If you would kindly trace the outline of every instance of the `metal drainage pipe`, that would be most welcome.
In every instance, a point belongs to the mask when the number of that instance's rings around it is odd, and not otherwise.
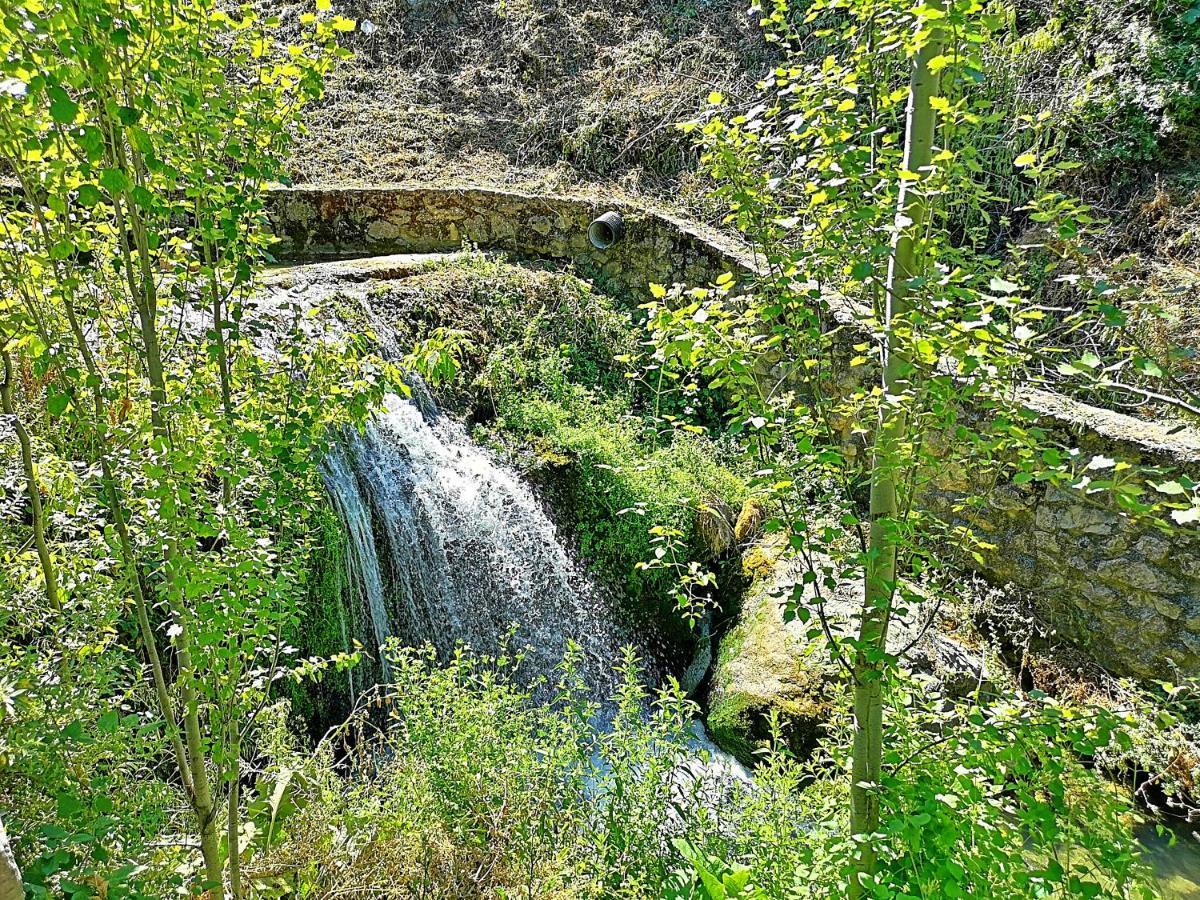
[[[593,247],[600,250],[608,249],[620,240],[625,232],[625,226],[622,216],[616,211],[607,211],[590,223],[588,230],[588,238]]]

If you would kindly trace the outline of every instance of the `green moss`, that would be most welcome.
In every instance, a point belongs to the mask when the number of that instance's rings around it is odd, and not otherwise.
[[[709,733],[715,743],[722,749],[747,765],[752,764],[763,742],[755,733],[757,723],[761,720],[762,708],[756,700],[746,695],[736,695],[723,698],[710,708],[706,722]]]
[[[705,505],[737,506],[747,492],[741,479],[720,463],[705,439],[684,435],[661,441],[631,415],[626,395],[610,396],[571,385],[552,398],[531,389],[509,393],[500,401],[500,414],[491,433],[541,477],[566,519],[572,524],[582,554],[612,582],[622,585],[629,599],[660,620],[675,618],[677,574],[672,568],[639,566],[655,559],[656,544],[652,527],[668,528],[678,538],[677,551],[682,561],[710,559],[713,555],[698,525],[698,509]]]
[[[774,740],[773,728],[791,753],[802,759],[811,753],[820,739],[822,730],[836,710],[841,691],[838,685],[838,673],[812,643],[784,624],[777,600],[771,594],[768,581],[760,581],[748,594],[736,625],[721,638],[707,705],[706,723],[716,744],[749,765]]]
[[[340,523],[332,508],[324,507],[313,520],[317,534],[310,556],[306,595],[292,632],[284,636],[286,643],[297,648],[301,658],[326,658],[350,650],[349,613],[347,607],[345,564],[345,536]],[[342,721],[349,712],[351,688],[349,671],[326,669],[317,681],[287,682],[284,690],[290,701],[293,712],[305,725],[311,735],[320,736],[332,725]]]

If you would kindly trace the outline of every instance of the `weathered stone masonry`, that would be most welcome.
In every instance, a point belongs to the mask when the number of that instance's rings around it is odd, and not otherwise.
[[[313,188],[281,189],[273,193],[269,205],[284,256],[313,259],[459,249],[464,243],[521,255],[571,260],[632,291],[644,290],[648,282],[706,284],[728,270],[739,276],[756,270],[754,256],[727,239],[660,212],[590,197],[547,197],[483,188],[386,187],[367,189]],[[981,568],[990,579],[1013,583],[1029,592],[1052,624],[1101,663],[1122,674],[1171,678],[1175,670],[1200,672],[1200,538],[1166,537],[1136,524],[1103,502],[1054,488],[1024,486],[1002,489],[991,496],[986,513],[972,522],[998,548]],[[1043,392],[1033,392],[1028,401],[1073,445],[1089,456],[1098,454],[1182,470],[1200,482],[1200,434],[1190,429],[1173,433],[1161,426]],[[605,252],[592,249],[585,232],[590,221],[608,208],[621,212],[628,226],[624,240]],[[971,486],[948,476],[930,502],[938,506]]]
[[[1045,619],[1096,661],[1121,674],[1171,679],[1177,672],[1200,673],[1200,533],[1191,538],[1178,529],[1169,536],[1130,520],[1101,495],[1092,499],[1077,491],[1042,485],[1004,486],[989,494],[985,509],[969,521],[980,537],[997,547],[979,568],[991,581],[1014,584],[1028,591]],[[1063,443],[1078,448],[1085,461],[1097,456],[1200,474],[1200,435],[1191,430],[1172,433],[1165,427],[1041,391],[1027,394],[1026,403],[1046,416]],[[972,487],[969,471],[945,472],[923,502],[942,512]]]
[[[753,256],[717,235],[659,212],[620,203],[587,198],[534,196],[488,188],[330,188],[277,189],[269,200],[273,225],[282,242],[278,253],[291,258],[306,259],[455,250],[466,244],[526,256],[570,260],[628,289],[642,292],[650,282],[704,284],[726,270],[745,271],[754,269]],[[625,238],[606,251],[595,250],[587,239],[587,227],[594,218],[612,208],[623,214],[626,226]]]

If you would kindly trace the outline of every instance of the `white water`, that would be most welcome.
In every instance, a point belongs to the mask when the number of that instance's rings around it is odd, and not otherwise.
[[[486,655],[521,650],[526,654],[516,676],[528,683],[542,677],[551,686],[570,641],[583,651],[578,672],[595,700],[607,701],[619,680],[615,669],[625,646],[635,646],[651,681],[661,677],[661,666],[638,637],[622,626],[615,605],[571,557],[530,488],[471,439],[462,426],[443,416],[419,387],[415,402],[391,395],[363,432],[350,437],[325,461],[325,481],[348,536],[347,565],[355,616],[372,634],[357,634],[381,658],[380,678],[388,680],[387,660],[378,652],[391,637],[410,647],[430,643],[444,660],[461,645]],[[687,741],[694,752],[671,777],[676,789],[716,802],[734,781],[749,782],[747,769],[714,746],[697,720]],[[604,729],[607,716],[602,711],[594,726]]]
[[[348,566],[354,601],[366,615],[375,651],[393,636],[406,645],[432,644],[444,660],[461,644],[488,656],[502,651],[505,636],[516,629],[509,650],[528,654],[517,673],[524,679],[553,675],[572,641],[581,648],[583,680],[600,696],[612,686],[621,646],[637,642],[620,624],[612,602],[573,561],[530,488],[473,442],[462,426],[439,414],[427,397],[418,395],[416,402],[391,395],[360,436],[354,435],[326,461],[325,481],[349,537]]]

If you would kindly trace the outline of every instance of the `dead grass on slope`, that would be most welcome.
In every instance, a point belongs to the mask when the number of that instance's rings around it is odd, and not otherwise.
[[[308,133],[294,159],[296,181],[397,182],[476,182],[557,190],[600,182],[623,191],[682,202],[699,199],[703,188],[694,172],[696,156],[691,140],[673,126],[698,114],[712,90],[747,99],[771,61],[770,51],[745,0],[437,0],[353,0],[338,11],[373,24],[375,31],[348,36],[354,55],[333,78],[326,101],[308,115]],[[284,0],[284,22],[302,12],[302,3]]]

